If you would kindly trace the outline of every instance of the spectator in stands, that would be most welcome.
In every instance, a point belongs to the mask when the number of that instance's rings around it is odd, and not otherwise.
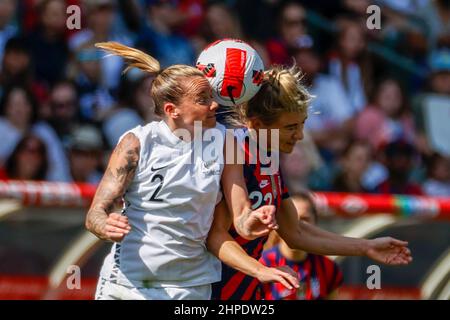
[[[311,134],[323,157],[326,162],[332,161],[336,155],[341,152],[350,136],[352,131],[354,111],[342,85],[335,77],[324,74],[320,72],[322,68],[322,60],[312,43],[306,43],[297,49],[294,55],[295,60],[298,66],[304,72],[304,76],[303,80],[306,86],[310,87],[310,91],[314,97],[311,103],[310,111],[306,122],[305,127]]]
[[[443,46],[450,47],[450,2],[447,0],[437,0],[433,1],[429,1],[427,6],[424,7],[419,13],[421,17],[425,22],[428,28],[428,32],[427,37],[429,45],[429,48],[434,49],[439,46]]]
[[[14,37],[8,40],[5,46],[3,58],[1,61],[0,82],[0,91],[8,87],[16,85],[26,87],[30,89],[39,102],[44,102],[47,98],[48,93],[46,87],[35,79],[33,63],[30,50],[26,41],[23,37]],[[44,111],[39,109],[39,114],[45,115]]]
[[[424,193],[430,196],[446,197],[450,197],[450,158],[441,155],[437,153],[435,153],[427,159],[427,178],[423,185]]]
[[[39,20],[39,27],[28,35],[27,40],[32,53],[33,61],[36,61],[35,68],[37,79],[42,81],[50,85],[65,76],[67,62],[69,53],[67,44],[65,39],[66,21],[67,17],[66,12],[66,6],[64,1],[56,0],[43,0],[38,4]]]
[[[262,294],[265,300],[316,300],[331,299],[337,297],[337,291],[343,281],[343,275],[338,265],[328,257],[308,253],[304,251],[291,249],[287,244],[274,233],[270,236],[275,239],[271,242],[277,244],[273,247],[264,251],[260,260],[263,264],[269,267],[289,266],[298,273],[300,288],[288,290],[279,283],[272,283],[262,284]],[[297,210],[299,220],[315,225],[318,219],[317,210],[313,201],[307,193],[300,193],[292,196],[293,202]]]
[[[291,193],[295,194],[307,190],[310,184],[310,178],[314,172],[315,173],[322,169],[323,166],[323,162],[310,134],[304,129],[304,137],[301,141],[297,142],[293,150],[290,154],[281,154],[280,159],[280,163],[285,183]],[[319,178],[319,174],[314,175],[314,186],[320,185],[323,186],[323,182],[317,180],[324,180]]]
[[[58,137],[65,146],[67,146],[71,133],[79,123],[79,111],[78,96],[75,84],[68,80],[63,80],[56,83],[51,89],[49,102],[50,112],[50,117],[47,121],[55,131]]]
[[[235,15],[231,8],[224,3],[212,3],[207,8],[205,17],[205,21],[203,25],[203,32],[204,40],[199,52],[208,44],[213,42],[213,41],[226,38],[241,39],[249,43],[259,54],[265,66],[270,66],[270,60],[265,47],[257,41],[248,38],[243,34],[240,21],[238,19],[237,15]]]
[[[124,28],[120,28],[115,22],[118,18],[116,4],[115,0],[90,0],[85,1],[87,27],[84,27],[70,38],[69,43],[69,48],[73,54],[83,45],[87,43],[92,43],[110,41],[117,41],[126,45],[133,45],[132,35]],[[118,87],[121,74],[123,67],[123,60],[119,57],[109,57],[106,59],[101,59],[101,66],[102,78],[106,88],[112,90]]]
[[[390,194],[420,195],[424,194],[420,186],[410,181],[410,174],[417,154],[413,146],[403,141],[395,141],[386,145],[383,150],[384,164],[388,171],[388,178],[374,189],[375,193]]]
[[[113,106],[115,102],[110,91],[104,84],[104,79],[101,70],[101,59],[105,56],[101,51],[94,47],[94,43],[87,42],[78,49],[75,58],[75,63],[76,65],[73,76],[77,89],[79,98],[81,122],[97,123],[101,122],[107,113]]]
[[[366,37],[362,25],[354,20],[342,19],[338,22],[339,31],[337,37],[335,50],[331,53],[330,58],[328,63],[329,73],[340,80],[350,102],[355,114],[363,109],[367,102],[366,95],[373,80],[372,71],[372,66],[370,58],[366,49]]]
[[[0,169],[0,177],[4,179],[31,180],[45,180],[47,175],[48,163],[46,147],[44,142],[37,136],[27,134],[21,138],[10,156],[7,160],[3,169]]]
[[[371,147],[363,141],[353,141],[348,144],[341,157],[340,162],[340,169],[334,179],[332,187],[333,191],[359,193],[367,191],[363,185],[363,177],[370,164],[372,159]]]
[[[12,153],[18,143],[26,133],[28,133],[36,119],[37,115],[37,104],[33,96],[25,87],[13,86],[5,90],[0,105],[0,135],[2,138],[2,142],[0,145],[0,162],[4,162]]]
[[[143,115],[147,116],[151,113],[149,120],[147,123],[158,118],[154,113],[154,105],[149,93],[149,87],[144,86],[147,79],[151,81],[150,76],[135,68],[131,69],[121,79],[118,92],[118,103],[107,114],[102,124],[102,130],[108,144],[112,148],[116,146],[123,133],[145,122],[139,113],[141,107],[142,107],[142,111],[147,111]],[[147,105],[145,106],[140,106],[139,100],[142,94],[147,97],[146,101]],[[137,108],[139,104],[139,110]]]
[[[0,2],[0,62],[3,58],[4,48],[8,40],[13,37],[17,34],[18,30],[17,26],[13,23],[13,19],[16,12],[17,0],[4,0]]]
[[[103,140],[100,132],[96,127],[89,125],[84,125],[74,130],[71,141],[69,153],[72,178],[74,182],[80,182],[96,184],[101,180],[102,175],[102,171],[99,170],[102,164]]]
[[[188,39],[178,34],[177,30],[186,20],[186,15],[177,6],[176,0],[145,0],[146,4],[145,15],[138,35],[137,46],[144,51],[149,53],[153,56],[160,62],[162,67],[166,67],[175,64],[182,64],[193,65],[195,62],[195,51]]]
[[[448,138],[450,131],[442,131],[450,128],[447,124],[450,120],[450,49],[441,48],[430,53],[428,62],[429,62],[430,73],[426,88],[423,92],[415,96],[412,103],[415,123],[417,129],[418,141],[417,146],[422,153],[429,156],[434,152],[438,152],[446,156],[450,156],[450,146],[448,143]]]
[[[45,143],[49,161],[49,166],[46,179],[53,181],[68,181],[69,177],[68,172],[68,163],[61,143],[53,129],[45,122],[41,121],[37,118],[37,104],[35,99],[31,92],[24,87],[14,86],[5,91],[0,104],[1,115],[0,120],[0,136],[4,139],[0,145],[0,163],[5,161],[10,155],[21,138],[25,135],[31,132],[40,138]]]
[[[414,121],[408,104],[406,95],[399,82],[394,78],[386,77],[378,82],[373,93],[373,97],[370,99],[371,103],[357,116],[354,132],[356,138],[362,140],[367,140],[375,150],[381,145],[389,143],[396,140],[402,139],[414,145],[416,139]]]
[[[300,47],[304,47],[311,43],[312,39],[306,32],[306,12],[303,6],[297,2],[292,1],[288,1],[281,7],[279,16],[277,20],[279,37],[270,39],[266,44],[271,64],[275,64],[288,65],[292,63],[292,59],[293,51]]]

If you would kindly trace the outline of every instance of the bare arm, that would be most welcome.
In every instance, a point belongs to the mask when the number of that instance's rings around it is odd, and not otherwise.
[[[90,208],[87,214],[85,224],[87,229],[101,239],[115,241],[121,241],[130,229],[127,218],[116,213],[111,213],[114,207],[115,201],[123,196],[127,187],[133,178],[139,161],[140,145],[139,140],[133,134],[129,133],[121,140],[112,153],[108,166],[102,179],[98,187]]]
[[[251,240],[266,235],[273,229],[277,229],[277,225],[275,219],[275,206],[263,206],[254,211],[249,200],[248,193],[243,173],[243,166],[238,160],[244,158],[242,149],[237,144],[237,140],[233,137],[227,136],[226,139],[234,139],[234,149],[224,151],[226,161],[221,179],[224,196],[228,206],[232,214],[234,227],[239,234],[246,239]],[[230,157],[231,161],[227,161],[227,152],[233,153]]]
[[[269,268],[260,263],[255,259],[249,256],[244,250],[231,236],[228,231],[231,226],[232,220],[228,212],[225,201],[221,201],[216,207],[213,224],[207,239],[207,246],[208,250],[229,266],[248,275],[256,278],[261,282],[271,282],[275,281],[281,283],[288,288],[292,290],[292,286],[298,287],[298,283],[297,274],[289,268]]]
[[[281,212],[278,218],[279,226],[279,234],[291,248],[304,250],[308,252],[324,255],[361,256],[367,256],[378,262],[395,265],[406,264],[412,261],[411,255],[406,242],[388,237],[372,239],[372,240],[353,238],[343,236],[330,232],[324,230],[312,225],[299,220],[294,206],[291,199],[289,198],[282,201]]]

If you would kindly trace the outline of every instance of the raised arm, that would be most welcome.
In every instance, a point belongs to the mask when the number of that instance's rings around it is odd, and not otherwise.
[[[261,282],[281,282],[286,288],[298,287],[298,280],[297,275],[293,270],[288,267],[268,268],[247,254],[243,249],[231,236],[228,231],[231,226],[232,221],[225,202],[222,200],[216,207],[213,224],[207,239],[207,246],[208,250],[229,266],[248,275],[256,278]]]
[[[222,188],[229,210],[231,211],[233,224],[237,232],[246,239],[251,240],[268,234],[270,231],[278,228],[275,217],[275,206],[271,205],[262,206],[256,210],[252,210],[243,173],[243,166],[238,160],[243,158],[243,151],[238,145],[236,140],[233,136],[227,135],[226,139],[233,139],[233,148],[227,149],[225,143],[225,164],[222,176]],[[228,155],[231,151],[232,155]]]
[[[300,249],[309,252],[324,255],[359,256],[366,256],[378,262],[393,265],[402,265],[410,263],[412,259],[410,251],[407,247],[407,242],[388,237],[378,238],[370,240],[346,237],[330,232],[324,230],[312,225],[299,220],[291,198],[283,200],[280,213],[278,217],[279,228],[278,233],[288,245],[291,249]]]
[[[120,142],[113,151],[107,168],[98,187],[90,208],[87,214],[85,224],[87,229],[101,239],[113,241],[121,241],[125,235],[129,233],[130,228],[127,217],[117,213],[113,213],[114,203],[123,196],[127,187],[133,178],[138,164],[140,151],[140,142],[134,134],[128,133]]]

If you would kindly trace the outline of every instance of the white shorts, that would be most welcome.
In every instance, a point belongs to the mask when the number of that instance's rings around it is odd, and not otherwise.
[[[174,287],[167,287],[163,288],[159,287],[149,288],[144,288],[128,287],[100,278],[97,285],[95,296],[95,300],[211,300],[211,286],[210,284],[198,286],[178,288]]]

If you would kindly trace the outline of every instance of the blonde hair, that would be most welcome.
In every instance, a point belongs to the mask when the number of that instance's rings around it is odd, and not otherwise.
[[[116,42],[101,42],[94,45],[112,54],[123,57],[128,65],[124,72],[134,67],[151,74],[155,76],[152,84],[150,93],[155,105],[155,114],[162,117],[164,113],[163,107],[165,102],[170,102],[175,104],[179,104],[181,99],[186,93],[186,89],[182,82],[186,78],[196,76],[204,77],[203,73],[195,67],[184,65],[174,65],[164,69],[161,69],[160,63],[153,57],[137,49],[126,46]]]
[[[246,103],[236,107],[236,112],[231,118],[231,125],[244,124],[248,119],[255,118],[260,119],[264,124],[269,125],[278,120],[282,113],[287,112],[299,112],[306,116],[309,103],[313,97],[309,93],[305,87],[301,84],[302,76],[301,71],[295,66],[289,67],[275,66],[264,72],[264,79],[260,89],[256,95]]]

